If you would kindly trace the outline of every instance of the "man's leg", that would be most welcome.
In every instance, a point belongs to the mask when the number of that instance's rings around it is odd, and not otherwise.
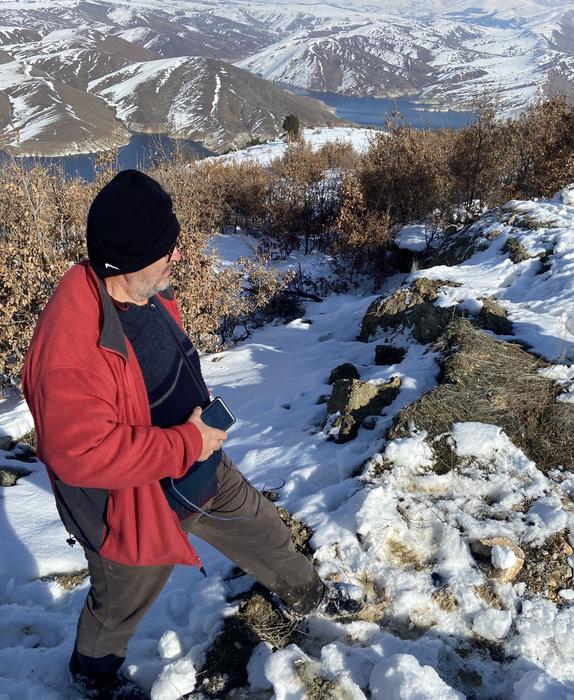
[[[84,549],[90,574],[91,584],[78,624],[76,642],[70,664],[72,674],[85,676],[95,681],[105,683],[115,676],[125,658],[128,642],[133,635],[139,622],[161,591],[171,572],[173,566],[126,566],[108,560],[89,550]]]
[[[317,606],[323,595],[324,586],[311,563],[303,554],[296,552],[288,529],[281,519],[274,505],[245,480],[225,455],[218,469],[219,493],[207,506],[206,512],[212,517],[200,514],[191,516],[182,521],[182,527],[188,532],[206,541],[221,551],[236,564],[300,613],[308,613]]]

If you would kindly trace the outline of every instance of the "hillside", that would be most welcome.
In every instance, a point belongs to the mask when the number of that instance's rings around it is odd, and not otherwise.
[[[361,584],[369,597],[367,607],[354,621],[336,621],[317,614],[308,617],[299,636],[292,629],[278,642],[260,620],[244,616],[253,580],[238,574],[224,557],[200,542],[196,543],[209,575],[178,567],[128,649],[127,672],[158,700],[213,697],[213,688],[243,687],[238,696],[282,699],[310,697],[509,700],[567,700],[574,692],[573,648],[574,602],[574,324],[572,320],[572,252],[574,248],[574,184],[546,201],[511,201],[437,244],[430,260],[421,251],[425,230],[412,226],[399,233],[398,244],[416,252],[426,269],[391,277],[377,294],[361,290],[308,303],[303,316],[283,326],[269,324],[230,350],[201,358],[207,384],[227,401],[239,418],[226,444],[227,452],[253,484],[276,493],[278,500],[304,527],[291,524],[309,545],[321,576]],[[73,641],[76,618],[87,589],[82,552],[66,544],[43,467],[17,439],[31,427],[26,406],[5,400],[0,406],[2,496],[0,588],[3,592],[0,661],[1,687],[10,698],[68,698],[66,663]],[[229,634],[234,624],[246,624],[263,642],[246,635],[233,663],[215,667],[206,661],[216,637]],[[256,242],[246,236],[220,236],[212,240],[225,262],[251,252]],[[320,256],[293,255],[281,265],[317,275],[328,273],[328,262]],[[356,368],[340,370],[338,380],[329,374],[344,362]]]
[[[126,142],[130,132],[158,130],[199,139],[218,151],[253,139],[276,137],[286,110],[300,114],[308,126],[326,126],[336,123],[328,110],[260,80],[352,96],[390,97],[417,94],[424,106],[438,110],[471,108],[478,97],[493,99],[502,115],[515,115],[540,97],[563,93],[571,96],[574,73],[574,45],[571,39],[574,4],[531,0],[524,2],[422,0],[408,3],[389,1],[316,3],[254,2],[245,0],[204,2],[141,0],[96,0],[88,2],[73,0],[6,0],[0,9],[0,105],[1,143],[14,153],[65,153],[97,149]],[[162,72],[160,60],[177,67],[169,81]],[[219,83],[218,100],[221,108],[213,121],[211,110]],[[86,91],[87,85],[105,86],[106,95]]]

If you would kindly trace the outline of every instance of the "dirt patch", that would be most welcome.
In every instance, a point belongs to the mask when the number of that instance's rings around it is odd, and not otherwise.
[[[433,471],[439,475],[447,474],[459,466],[460,460],[455,451],[455,446],[453,436],[448,435],[441,435],[432,442],[432,448],[434,456],[434,466]]]
[[[356,437],[360,426],[367,416],[380,415],[383,409],[394,401],[400,390],[401,381],[399,377],[394,377],[388,382],[377,384],[355,380],[339,380],[334,383],[332,394],[327,405],[327,411],[323,427],[328,428],[336,442],[341,443],[348,442]]]
[[[76,572],[51,574],[47,576],[41,577],[41,581],[55,581],[59,586],[65,590],[71,591],[83,582],[85,578],[89,576],[89,572],[87,569],[83,569]]]
[[[558,604],[566,604],[565,600],[558,594],[560,590],[573,588],[572,570],[567,561],[568,557],[572,556],[573,551],[568,541],[566,532],[560,532],[547,539],[541,547],[534,548],[527,545],[520,545],[525,552],[526,556],[524,565],[516,581],[525,583],[529,593],[543,596]]]
[[[413,337],[421,343],[433,342],[442,334],[447,325],[455,315],[460,313],[456,306],[446,308],[435,306],[434,302],[437,298],[439,289],[444,286],[460,286],[459,283],[442,280],[432,280],[424,278],[417,278],[408,289],[400,289],[389,297],[381,297],[375,300],[369,307],[362,321],[359,341],[367,342],[380,329],[397,328],[404,325],[411,328]]]
[[[435,603],[443,610],[446,612],[454,612],[459,606],[458,600],[450,587],[446,586],[433,593],[432,598]]]
[[[505,609],[501,601],[490,582],[487,582],[482,584],[474,586],[474,590],[486,603],[489,607],[500,610]]]
[[[248,680],[247,665],[254,649],[261,642],[267,642],[275,649],[280,649],[291,643],[299,643],[301,635],[298,623],[288,619],[269,599],[269,593],[262,587],[258,585],[243,595],[237,612],[224,620],[223,629],[207,653],[203,668],[198,674],[198,691],[209,698],[226,698],[232,689],[246,685]]]
[[[421,558],[419,554],[403,543],[393,538],[389,538],[385,543],[385,548],[389,558],[395,563],[404,568],[412,568],[418,571],[425,569],[425,563]]]
[[[547,364],[516,344],[499,341],[472,326],[468,320],[458,319],[450,325],[437,347],[442,353],[440,382],[437,387],[400,412],[387,436],[391,439],[410,435],[412,426],[427,431],[431,439],[447,433],[455,422],[476,421],[500,426],[517,446],[545,472],[559,465],[569,469],[574,468],[574,406],[556,401],[559,390],[554,382],[541,376],[537,371]]]
[[[290,531],[292,540],[297,551],[302,553],[307,557],[312,558],[312,550],[309,544],[309,541],[313,534],[311,528],[292,517],[292,516],[284,507],[280,506],[277,509],[282,520]]]
[[[295,664],[297,674],[305,686],[305,697],[309,700],[351,700],[351,695],[343,690],[337,683],[317,674],[314,667],[316,665],[301,661]]]

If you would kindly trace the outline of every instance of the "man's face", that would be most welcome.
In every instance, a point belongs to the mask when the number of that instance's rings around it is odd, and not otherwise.
[[[146,301],[155,294],[166,289],[170,283],[170,276],[172,272],[174,264],[182,259],[176,246],[171,255],[167,255],[156,261],[139,271],[125,275],[126,280],[130,294],[134,300],[142,302]]]

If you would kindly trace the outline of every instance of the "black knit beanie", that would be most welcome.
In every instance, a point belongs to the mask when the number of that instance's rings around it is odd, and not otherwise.
[[[87,246],[90,263],[97,275],[102,278],[109,276],[135,272],[167,255],[174,245],[179,234],[180,226],[172,208],[172,199],[156,180],[136,170],[125,170],[118,173],[96,196],[89,210],[87,222]]]

